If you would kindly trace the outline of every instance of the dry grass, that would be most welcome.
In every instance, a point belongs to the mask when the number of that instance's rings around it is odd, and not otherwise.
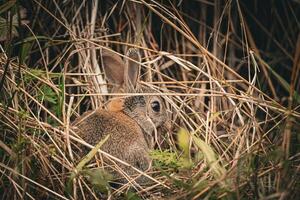
[[[6,23],[8,31],[18,26],[18,36],[9,31],[4,41],[1,35],[0,69],[1,83],[0,126],[1,130],[0,141],[0,192],[3,199],[90,199],[94,198],[163,199],[202,199],[206,198],[249,199],[294,199],[299,191],[299,132],[300,106],[299,90],[300,50],[299,21],[296,17],[300,10],[298,2],[289,2],[270,5],[274,10],[274,23],[266,26],[262,16],[255,16],[255,8],[261,9],[262,5],[256,0],[253,4],[242,1],[192,1],[188,3],[179,0],[176,4],[140,0],[115,2],[94,0],[77,4],[71,1],[46,1],[32,0],[27,5],[6,3],[7,9],[0,9],[0,14],[8,22],[24,7],[28,10],[26,21],[15,18],[20,23]],[[156,90],[167,102],[171,120],[171,130],[160,130],[155,150],[152,154],[155,165],[152,173],[146,174],[137,169],[137,174],[142,174],[152,179],[154,184],[143,186],[139,185],[122,171],[117,165],[124,162],[101,151],[101,141],[83,161],[77,156],[79,144],[91,147],[75,134],[70,122],[89,109],[105,108],[108,99],[119,94],[110,93],[98,58],[101,48],[111,48],[122,56],[129,47],[138,47],[143,54],[141,83]],[[108,175],[99,169],[111,169],[120,171],[128,179],[128,183],[116,188],[107,185]],[[111,166],[102,162],[103,155],[117,164]],[[98,150],[95,161],[89,162]],[[269,38],[261,42],[259,37]],[[284,68],[285,74],[277,66]]]

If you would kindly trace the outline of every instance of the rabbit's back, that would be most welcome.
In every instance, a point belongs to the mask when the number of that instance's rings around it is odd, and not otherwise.
[[[109,140],[104,144],[102,149],[108,153],[116,152],[117,149],[123,151],[125,147],[134,146],[140,146],[140,148],[144,148],[148,149],[147,144],[143,136],[142,130],[136,122],[131,118],[122,112],[113,112],[105,110],[97,110],[82,116],[81,119],[76,120],[74,124],[78,129],[78,135],[87,142],[92,145],[96,144],[107,135],[111,135],[110,136]]]
[[[73,123],[78,128],[77,133],[81,138],[87,142],[92,145],[96,144],[107,135],[110,135],[109,139],[107,140],[101,148],[104,151],[130,164],[133,166],[142,170],[146,170],[150,167],[151,160],[149,156],[149,148],[143,134],[142,130],[136,122],[131,118],[122,112],[114,112],[103,110],[96,110],[96,111],[87,113],[83,115]],[[130,175],[135,174],[135,171],[127,167],[126,171]]]

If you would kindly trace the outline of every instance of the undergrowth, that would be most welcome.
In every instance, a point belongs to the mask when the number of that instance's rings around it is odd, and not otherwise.
[[[40,0],[20,1],[1,1],[0,8],[0,134],[0,199],[143,199],[296,199],[299,193],[300,119],[299,77],[300,65],[300,4],[296,1],[250,1],[242,0],[230,1],[146,1],[142,0],[122,1],[44,1]],[[171,121],[169,129],[158,130],[155,149],[150,154],[153,160],[152,169],[148,174],[153,179],[151,184],[142,186],[133,181],[118,186],[100,156],[106,156],[118,163],[117,159],[111,157],[101,150],[102,140],[94,149],[77,136],[71,122],[86,111],[98,108],[106,108],[108,100],[118,94],[111,93],[99,61],[99,56],[101,48],[110,48],[123,55],[129,47],[138,48],[142,55],[142,65],[141,84],[156,90],[166,101]],[[78,154],[80,144],[89,146],[92,151],[82,159]]]

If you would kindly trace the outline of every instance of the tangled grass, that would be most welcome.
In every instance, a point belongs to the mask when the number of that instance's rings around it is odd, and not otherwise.
[[[116,198],[137,199],[295,199],[299,190],[299,129],[300,109],[299,105],[300,27],[298,19],[300,7],[296,1],[269,4],[274,12],[262,10],[267,3],[239,1],[188,1],[164,2],[137,0],[127,1],[85,1],[78,3],[71,1],[47,1],[33,0],[28,2],[18,1],[7,1],[0,8],[1,21],[0,86],[1,93],[0,116],[1,120],[0,151],[1,158],[0,169],[0,192],[3,199],[112,199]],[[108,183],[112,179],[105,169],[121,170],[118,166],[122,161],[100,150],[103,140],[94,148],[77,136],[71,122],[87,110],[105,108],[110,97],[123,94],[110,93],[110,86],[106,83],[99,57],[101,48],[110,48],[122,55],[130,47],[138,48],[142,54],[142,74],[140,83],[157,91],[166,101],[172,123],[168,130],[158,130],[159,135],[156,141],[156,149],[151,154],[153,161],[153,170],[145,175],[153,180],[153,184],[144,186],[138,184],[128,176],[128,183],[115,187]],[[77,155],[79,144],[89,146],[92,150],[83,160]],[[115,162],[114,167],[104,163],[102,157],[107,157]],[[264,20],[264,11],[271,15]],[[270,18],[275,20],[268,24]]]

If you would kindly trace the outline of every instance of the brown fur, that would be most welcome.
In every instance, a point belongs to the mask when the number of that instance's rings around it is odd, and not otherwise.
[[[149,149],[146,141],[142,134],[142,130],[133,119],[128,116],[122,112],[112,112],[104,110],[97,110],[88,116],[86,120],[81,121],[77,124],[73,124],[79,128],[78,134],[87,142],[92,145],[97,144],[105,135],[110,135],[109,140],[103,145],[101,149],[114,156],[130,164],[134,166],[139,165],[141,170],[147,170],[149,167],[150,159],[146,154],[148,153]]]
[[[110,110],[103,110],[99,109],[95,111],[89,111],[77,119],[73,124],[73,125],[77,127],[77,133],[87,142],[92,145],[96,144],[107,135],[111,136],[101,148],[104,151],[118,158],[143,171],[149,169],[151,165],[151,160],[149,156],[149,151],[154,148],[153,135],[152,135],[156,128],[163,125],[167,120],[166,108],[161,97],[157,96],[129,96],[123,99],[114,99],[108,106]],[[104,69],[106,74],[112,72],[109,76],[109,80],[117,85],[117,89],[129,92],[132,91],[136,91],[137,77],[139,73],[139,65],[138,65],[132,61],[127,61],[120,66],[116,67],[113,65],[117,64],[120,65],[120,58],[114,54],[111,55],[106,51],[103,63],[105,63]],[[130,167],[120,166],[129,176],[138,173]],[[135,50],[130,50],[127,55],[131,58],[140,59],[139,53]],[[120,67],[124,69],[124,76],[116,75],[115,70],[120,70]],[[155,111],[153,108],[153,103],[157,105],[157,101],[160,106],[160,111]],[[138,179],[139,184],[147,182],[145,177]],[[123,83],[120,89],[119,83]]]

